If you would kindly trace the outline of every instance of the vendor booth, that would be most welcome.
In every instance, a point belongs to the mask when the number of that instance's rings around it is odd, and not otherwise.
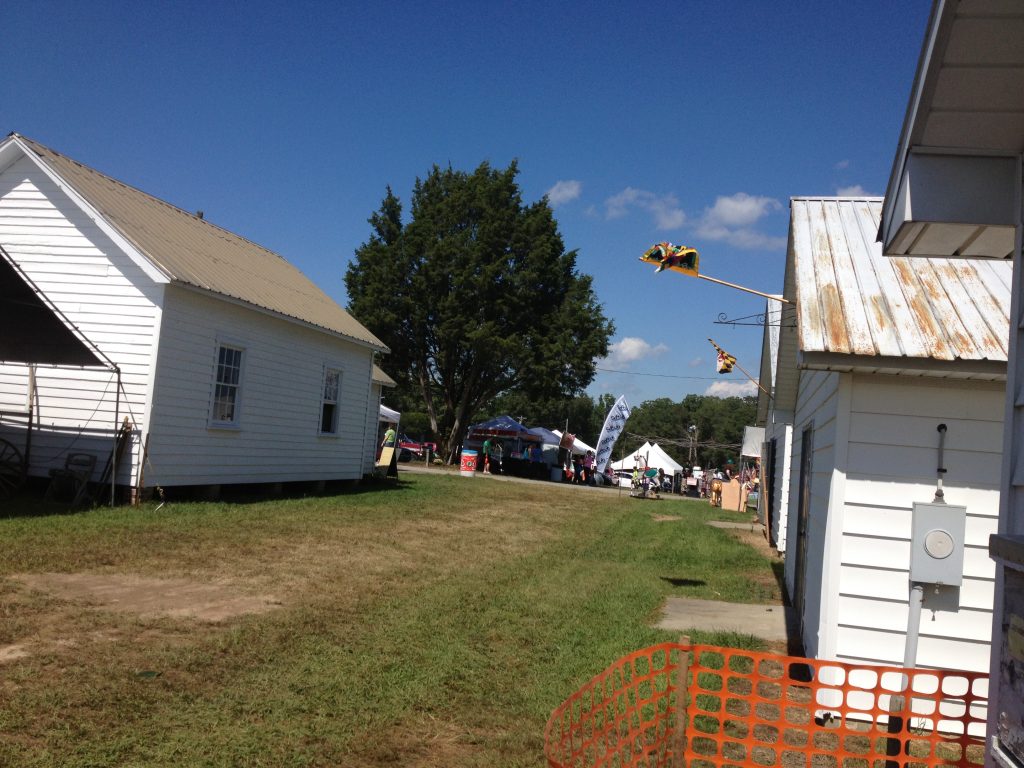
[[[507,414],[470,426],[463,446],[464,450],[477,451],[480,457],[475,470],[482,471],[486,465],[491,473],[500,473],[537,479],[549,479],[551,457],[545,443],[553,437],[550,432],[541,428],[529,429]],[[487,443],[487,461],[484,460],[484,447]]]

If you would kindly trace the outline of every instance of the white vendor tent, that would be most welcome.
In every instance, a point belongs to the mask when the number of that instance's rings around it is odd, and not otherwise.
[[[645,461],[648,467],[664,470],[667,475],[671,475],[675,472],[682,470],[682,466],[677,463],[656,444],[645,442],[642,446],[619,461],[609,465],[613,471],[631,471],[638,462],[642,465]]]
[[[379,420],[385,422],[398,425],[400,419],[400,413],[380,403],[379,410]]]
[[[650,454],[648,458],[648,465],[656,468],[663,469],[667,475],[671,475],[675,472],[682,471],[683,467],[670,457],[658,444],[654,444],[651,448]]]
[[[572,453],[578,455],[584,455],[587,451],[596,453],[596,449],[590,446],[577,438],[574,438],[572,449]],[[556,430],[550,430],[561,439],[563,434],[562,431]]]
[[[765,439],[765,429],[761,427],[745,426],[741,451],[741,456],[745,457],[760,458],[762,445]]]

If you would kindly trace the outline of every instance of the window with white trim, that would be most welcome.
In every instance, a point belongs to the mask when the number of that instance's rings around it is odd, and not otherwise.
[[[341,373],[338,369],[325,368],[322,398],[320,428],[320,434],[336,434],[338,427],[338,409],[340,389]]]
[[[211,415],[211,423],[221,425],[234,425],[238,423],[241,390],[240,389],[243,355],[244,351],[242,348],[219,344],[214,392]]]

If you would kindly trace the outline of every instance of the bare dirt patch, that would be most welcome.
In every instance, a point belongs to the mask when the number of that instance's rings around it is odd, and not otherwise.
[[[44,592],[59,599],[82,603],[101,609],[131,613],[147,618],[161,617],[188,618],[206,622],[219,622],[239,615],[268,612],[281,604],[273,596],[243,594],[236,588],[224,584],[199,582],[186,579],[162,579],[125,574],[53,573],[12,575],[11,579],[31,589]]]

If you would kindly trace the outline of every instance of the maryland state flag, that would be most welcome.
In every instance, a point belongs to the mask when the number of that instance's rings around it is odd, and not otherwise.
[[[710,337],[708,340],[717,351],[717,370],[719,374],[731,373],[736,362],[736,358],[717,345]]]
[[[653,246],[644,253],[639,259],[644,262],[658,265],[657,273],[667,269],[671,269],[698,278],[699,255],[696,249],[685,246],[676,246],[668,242],[662,242]]]

